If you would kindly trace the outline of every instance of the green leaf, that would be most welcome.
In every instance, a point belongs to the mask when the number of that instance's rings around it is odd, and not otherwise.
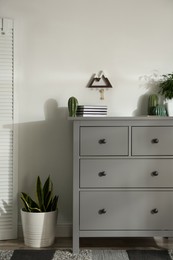
[[[43,190],[44,194],[48,194],[47,193],[50,189],[50,185],[51,181],[50,180],[50,175],[45,182],[44,187],[43,185]]]
[[[45,183],[43,187],[43,191],[44,201],[45,201],[47,195],[51,189],[51,184],[50,175],[45,182]]]
[[[51,206],[52,200],[52,193],[50,190],[47,194],[45,201],[45,205],[44,203],[46,211],[48,211],[50,204]]]
[[[57,209],[57,205],[59,197],[60,196],[55,196],[52,202],[51,211],[55,211]]]
[[[39,207],[41,210],[41,211],[45,212],[44,202],[44,198],[43,193],[42,184],[39,176],[38,175],[36,189],[38,202],[39,206]]]
[[[47,211],[52,200],[53,192],[53,184],[50,179],[50,175],[45,182],[43,189],[44,202],[45,210]]]
[[[30,196],[23,192],[21,194],[21,199],[23,202],[24,206],[27,212],[28,210],[29,212],[33,210],[30,209],[35,208],[39,208],[39,207],[35,201],[33,200],[32,199]]]
[[[159,93],[167,99],[172,99],[173,97],[173,73],[170,73],[166,75],[165,74],[161,76],[163,76],[163,80],[160,82],[159,87]]]
[[[37,208],[34,208],[30,207],[30,212],[42,212],[41,209]]]
[[[49,204],[48,206],[47,204],[46,212],[52,211],[52,199],[51,197]]]
[[[22,203],[23,201],[25,211],[29,212],[30,210],[28,203],[27,203],[23,197],[21,197]]]

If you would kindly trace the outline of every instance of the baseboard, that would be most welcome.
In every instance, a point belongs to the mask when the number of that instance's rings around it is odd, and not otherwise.
[[[72,237],[72,224],[68,223],[59,223],[58,225],[57,223],[56,230],[56,237]],[[20,223],[18,226],[18,237],[21,238],[23,237],[22,225]]]

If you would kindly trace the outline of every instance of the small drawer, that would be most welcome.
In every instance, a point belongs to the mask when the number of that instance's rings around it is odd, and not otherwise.
[[[110,155],[127,156],[128,154],[128,127],[81,127],[80,130],[80,155],[85,156]]]
[[[152,126],[154,127],[132,127],[132,155],[140,156],[141,155],[151,155],[164,156],[173,155],[173,127],[158,127]]]
[[[83,188],[173,188],[173,159],[80,159],[80,187]]]
[[[173,191],[123,191],[102,191],[92,191],[87,191],[83,192],[80,192],[80,230],[173,230],[173,202]]]

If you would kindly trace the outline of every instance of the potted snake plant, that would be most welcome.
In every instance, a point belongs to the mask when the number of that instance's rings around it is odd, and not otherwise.
[[[55,239],[55,234],[58,214],[58,210],[57,206],[58,202],[58,196],[53,194],[53,184],[49,176],[45,182],[43,186],[42,185],[40,177],[38,175],[36,183],[36,200],[34,200],[27,194],[21,191],[21,197],[20,197],[22,201],[24,206],[21,210],[21,215],[23,232],[25,245],[32,247],[47,247],[53,244]]]

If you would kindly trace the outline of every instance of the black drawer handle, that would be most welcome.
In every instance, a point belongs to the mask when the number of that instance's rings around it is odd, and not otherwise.
[[[159,174],[159,172],[158,171],[154,171],[150,174],[153,176],[158,176]]]
[[[155,208],[151,210],[151,214],[157,214],[158,213],[158,209],[156,208]]]
[[[158,143],[159,143],[159,139],[158,138],[154,138],[154,140],[153,138],[151,142],[155,144]]]
[[[106,139],[101,139],[97,142],[100,144],[106,144]]]
[[[101,215],[106,213],[106,210],[103,208],[104,209],[101,209],[97,212]]]
[[[100,177],[102,177],[106,176],[106,175],[105,171],[102,171],[98,173],[99,178]]]

